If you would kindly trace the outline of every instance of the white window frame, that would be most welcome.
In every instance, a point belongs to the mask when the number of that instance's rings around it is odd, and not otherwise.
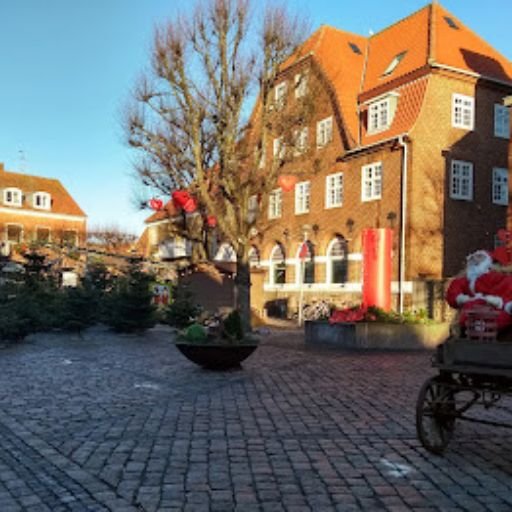
[[[459,160],[451,160],[450,181],[450,198],[460,200],[473,201],[473,163]]]
[[[332,141],[333,137],[333,120],[332,115],[328,117],[323,119],[317,122],[317,137],[316,143],[317,141],[317,147],[320,148],[325,146]]]
[[[501,138],[510,139],[510,112],[509,108],[503,105],[499,104],[494,104],[494,135]]]
[[[452,127],[468,130],[474,130],[475,105],[474,97],[456,93],[452,93]]]
[[[297,215],[309,213],[310,205],[310,181],[303,181],[295,184],[295,214]]]
[[[285,155],[285,146],[284,142],[283,137],[277,137],[279,138],[274,138],[273,143],[273,156],[274,160],[283,160]]]
[[[274,94],[275,106],[277,110],[281,109],[285,106],[287,90],[287,83],[288,82],[284,81],[276,85],[274,89]]]
[[[5,189],[4,188],[3,197],[3,201],[5,205],[22,207],[22,191],[15,187],[10,187]],[[10,194],[11,198],[9,200],[8,197]]]
[[[370,134],[379,132],[388,129],[391,123],[391,99],[389,98],[382,99],[369,104],[368,111],[368,133]]]
[[[282,189],[278,188],[271,191],[269,195],[268,206],[268,219],[274,219],[282,217]]]
[[[303,73],[298,73],[296,74],[295,75],[294,81],[295,89],[295,98],[301,98],[307,95],[307,86],[308,78],[307,74]]]
[[[275,244],[271,251],[269,259],[269,285],[283,286],[286,282],[286,256],[282,247],[280,244]],[[277,264],[284,264],[285,268],[285,283],[276,283],[275,276],[276,271],[275,268]],[[276,251],[280,251],[283,256],[283,260],[275,260],[274,255]]]
[[[343,175],[342,171],[337,173],[331,174],[326,176],[325,189],[325,208],[332,208],[341,207],[343,203]]]
[[[33,207],[37,209],[50,210],[51,204],[51,197],[49,193],[45,192],[36,192],[33,196]],[[39,198],[41,203],[39,206],[37,203]]]
[[[341,242],[341,236],[340,239],[336,238],[332,239],[329,244],[327,248],[326,255],[326,284],[343,284],[348,281],[348,268],[347,271],[347,280],[343,283],[334,283],[333,280],[332,263],[335,261],[348,261],[348,253],[344,256],[333,256],[332,251],[335,245],[339,242]]]
[[[508,173],[508,168],[502,168],[494,167],[493,170],[492,197],[493,204],[508,206],[509,202]]]
[[[303,127],[303,128],[295,130],[293,134],[294,140],[294,156],[298,156],[302,154],[307,150],[308,144],[308,127]]]
[[[381,161],[362,166],[361,175],[361,201],[366,202],[376,200],[380,200],[382,197],[382,177],[383,173]]]

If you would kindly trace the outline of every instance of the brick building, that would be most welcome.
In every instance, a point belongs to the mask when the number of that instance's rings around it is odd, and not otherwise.
[[[296,308],[300,287],[306,303],[323,298],[338,304],[360,300],[362,263],[361,234],[363,229],[385,227],[393,229],[393,305],[398,309],[409,306],[432,307],[439,283],[461,270],[466,255],[477,248],[494,248],[496,230],[506,227],[509,198],[509,170],[512,159],[510,140],[510,114],[502,100],[512,92],[512,63],[435,2],[368,38],[323,25],[301,48],[302,59],[284,69],[275,89],[276,99],[291,106],[301,98],[294,86],[299,75],[309,76],[306,84],[316,82],[316,117],[305,131],[303,144],[313,150],[284,163],[283,174],[303,172],[293,191],[274,190],[252,250],[253,265],[252,306],[261,311],[274,303],[287,304],[288,313]],[[305,284],[300,286],[298,252],[306,240],[311,257],[306,265]],[[266,149],[267,158],[275,158],[279,148],[279,133]]]
[[[58,180],[5,171],[3,164],[0,164],[0,239],[3,255],[9,255],[13,247],[22,244],[30,245],[33,241],[45,245],[50,244],[72,246],[85,246],[86,232],[86,215],[64,187]]]

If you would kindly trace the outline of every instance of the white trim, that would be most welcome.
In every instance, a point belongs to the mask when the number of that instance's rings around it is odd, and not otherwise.
[[[475,118],[475,97],[457,93],[452,93],[451,112],[452,112],[451,119],[453,128],[456,128],[470,131],[474,130]],[[465,123],[464,120],[466,114],[470,114],[469,124]],[[458,116],[460,120],[456,120]]]
[[[300,215],[304,214],[309,213],[310,209],[311,197],[311,182],[308,180],[300,182],[295,185],[295,207],[294,211],[295,215]]]
[[[303,284],[303,292],[332,292],[347,293],[362,292],[362,283],[358,282],[348,282],[343,284],[329,284],[323,283]],[[267,292],[277,291],[288,292],[299,292],[300,286],[295,283],[288,283],[279,285],[264,282],[263,290]],[[412,294],[413,288],[413,282],[408,281],[403,283],[403,293]],[[391,292],[394,294],[398,294],[399,290],[399,282],[394,280],[391,284]]]
[[[17,207],[22,207],[23,199],[23,195],[22,190],[16,187],[8,187],[3,190],[3,203],[6,205]],[[20,200],[16,201],[7,201],[7,194],[11,192],[11,196],[16,193]]]
[[[451,160],[450,170],[449,191],[449,197],[456,200],[472,201],[474,195],[473,188],[474,166],[472,162],[457,160]],[[467,183],[468,194],[462,194],[463,183]],[[458,185],[457,190],[454,191],[454,180],[458,180]],[[456,165],[458,173],[456,177],[454,173]],[[464,171],[467,171],[467,176],[464,175]]]
[[[494,130],[493,132],[495,137],[506,139],[510,139],[510,112],[508,107],[504,105],[498,104],[494,104]]]
[[[383,179],[383,169],[382,162],[378,161],[362,166],[361,171],[361,201],[366,202],[378,200],[382,199]],[[369,184],[370,189],[369,194],[367,194],[367,184]],[[376,193],[377,183],[378,185],[378,194]]]
[[[0,207],[0,213],[9,213],[14,214],[17,216],[23,215],[24,216],[30,216],[44,218],[49,218],[67,220],[85,221],[87,217],[86,215],[82,216],[66,214],[61,214],[48,212],[19,209],[21,210],[14,210],[11,208]]]
[[[325,209],[339,208],[343,206],[344,179],[343,172],[338,172],[330,174],[325,177]],[[333,192],[339,188],[340,201],[336,203],[331,201]],[[332,186],[333,185],[337,185],[337,183],[340,187]],[[341,182],[336,183],[337,179]]]
[[[365,101],[360,104],[363,105],[369,105],[375,102],[386,99],[389,97],[394,97],[398,98],[400,95],[400,93],[396,91],[389,91],[374,97]]]
[[[507,81],[491,77],[487,75],[483,75],[478,73],[460,69],[455,67],[442,64],[434,62],[429,62],[431,67],[450,71],[458,73],[476,78],[480,78],[503,85],[512,86],[512,81]]]
[[[50,210],[51,208],[51,195],[47,192],[42,191],[38,191],[33,193],[32,200],[32,204],[33,208],[40,210]],[[41,198],[41,202],[47,204],[45,205],[37,205],[37,197]]]
[[[350,253],[347,257],[347,261],[362,261],[362,253]],[[328,257],[324,255],[322,256],[314,256],[315,263],[321,263],[325,264]],[[297,265],[298,258],[288,258],[285,261],[286,266],[290,266]],[[270,260],[260,260],[260,267],[269,267]]]
[[[492,203],[498,205],[507,206],[509,203],[508,168],[493,167],[492,182]],[[497,188],[500,193],[499,197],[495,195]]]

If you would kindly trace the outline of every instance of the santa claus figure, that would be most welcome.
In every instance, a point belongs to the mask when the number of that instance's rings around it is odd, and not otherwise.
[[[499,311],[497,319],[497,329],[501,330],[512,325],[512,276],[492,269],[492,257],[487,251],[479,250],[467,256],[467,264],[465,274],[452,280],[446,294],[446,299],[451,307],[460,309],[459,324],[465,327],[468,311],[476,306],[489,305]]]

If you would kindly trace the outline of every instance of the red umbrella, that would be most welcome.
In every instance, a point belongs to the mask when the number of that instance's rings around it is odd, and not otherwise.
[[[278,179],[278,184],[283,191],[286,192],[292,191],[294,187],[298,180],[297,176],[291,175],[280,175]]]

